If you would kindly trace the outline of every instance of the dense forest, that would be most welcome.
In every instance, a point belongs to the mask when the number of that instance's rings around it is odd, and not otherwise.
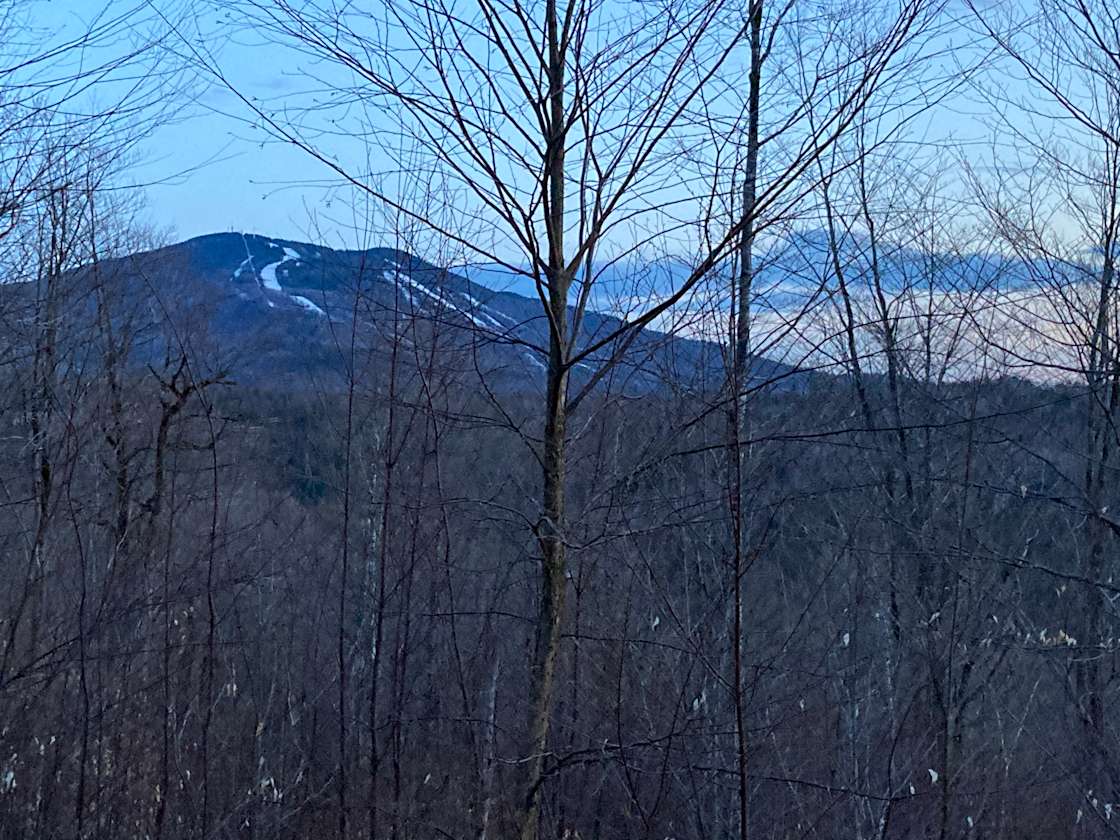
[[[0,724],[0,839],[529,840],[878,838],[1103,838],[1120,834],[1120,481],[1120,294],[1120,16],[1106,0],[823,2],[755,0],[487,0],[140,3],[87,9],[79,31],[51,41],[21,2],[0,0]],[[152,136],[208,94],[218,90],[246,131],[317,159],[347,202],[359,247],[343,251],[231,233],[175,243],[131,175]],[[228,54],[268,47],[302,58],[285,71],[308,86],[267,102],[242,86]],[[476,267],[521,283],[521,294],[472,286]],[[968,113],[984,140],[968,142],[943,127]]]

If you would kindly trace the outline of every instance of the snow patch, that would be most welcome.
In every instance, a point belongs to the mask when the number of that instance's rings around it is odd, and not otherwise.
[[[233,279],[238,279],[247,265],[251,271],[255,271],[252,253],[244,233],[242,231],[241,236],[245,251],[246,257],[235,271],[233,275]]]
[[[474,312],[491,323],[493,327],[504,330],[507,327],[493,316],[500,316],[501,313],[494,312],[487,307],[475,297],[465,292],[459,292],[470,304]],[[466,314],[473,319],[470,313],[464,313]]]
[[[233,279],[238,279],[241,275],[247,266],[251,268],[252,256],[247,256],[233,273]]]
[[[505,331],[507,327],[485,312],[481,311],[475,312],[458,306],[446,297],[413,279],[410,275],[398,271],[394,273],[386,271],[385,275],[387,279],[395,279],[398,283],[402,281],[410,288],[431,299],[442,306],[463,315],[477,327],[487,330],[500,330]],[[461,293],[479,309],[481,305],[471,296]],[[409,291],[410,300],[415,304],[415,299]]]
[[[318,306],[309,299],[303,296],[297,295],[290,295],[291,299],[296,303],[305,309],[321,316],[326,316],[324,310]]]
[[[414,280],[409,276],[398,272],[395,277],[399,280],[403,280],[410,288],[415,290],[441,304],[446,304],[441,296]]]
[[[281,247],[283,252],[283,257],[278,261],[268,264],[260,270],[260,277],[262,284],[266,289],[278,292],[282,290],[277,278],[277,270],[285,263],[302,258],[299,253],[293,249],[286,246],[279,246],[275,243],[269,242],[270,246],[275,247]]]

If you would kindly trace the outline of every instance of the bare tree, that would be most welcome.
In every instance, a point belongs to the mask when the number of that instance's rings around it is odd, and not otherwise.
[[[720,3],[674,3],[663,9],[549,2],[535,8],[458,3],[404,7],[393,2],[361,13],[320,4],[251,3],[241,9],[266,38],[331,67],[340,104],[360,103],[390,125],[391,144],[379,132],[362,136],[389,169],[397,147],[453,185],[447,209],[481,227],[482,237],[465,239],[445,213],[434,216],[361,174],[323,137],[309,135],[299,120],[264,112],[243,92],[238,94],[267,131],[310,152],[343,178],[482,259],[528,277],[536,287],[548,340],[531,348],[547,360],[538,457],[541,465],[540,513],[534,528],[540,551],[540,598],[531,666],[529,717],[523,750],[521,837],[535,838],[566,607],[568,533],[566,456],[569,417],[646,325],[668,311],[734,252],[748,250],[763,217],[796,197],[815,158],[852,124],[883,73],[930,19],[930,7],[918,1],[882,18],[868,48],[848,53],[837,40],[831,58],[855,71],[837,76],[824,72],[820,88],[767,116],[787,147],[771,158],[764,187],[755,187],[763,112],[759,66],[779,38],[763,43],[763,4],[752,4],[747,13]],[[677,186],[683,173],[673,149],[685,142],[714,78],[735,73],[735,57],[745,49],[750,55],[746,104],[728,92],[715,93],[720,111],[747,115],[748,177],[738,180],[749,200],[711,238],[685,276],[655,302],[598,336],[584,333],[585,314],[594,301],[601,264],[639,251],[643,243],[685,231],[678,219],[696,212],[695,196]],[[804,22],[777,8],[767,32],[797,31]],[[587,383],[571,393],[571,370],[580,363],[595,368]],[[216,62],[192,47],[197,58],[236,92],[238,81],[222,74]]]

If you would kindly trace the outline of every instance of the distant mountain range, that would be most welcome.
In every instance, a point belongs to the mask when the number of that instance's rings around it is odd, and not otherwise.
[[[879,279],[887,295],[931,284],[941,291],[998,287],[1004,290],[1024,287],[1051,267],[996,253],[929,251],[910,245],[879,243],[874,256],[878,263]],[[802,301],[806,296],[819,294],[822,285],[836,286],[835,266],[827,232],[811,228],[758,244],[754,257],[756,303],[775,310]],[[612,309],[616,301],[633,296],[636,287],[649,296],[665,295],[689,277],[692,267],[686,259],[664,257],[650,262],[628,257],[617,262],[600,264],[595,269],[595,301],[602,309]],[[838,248],[841,270],[854,291],[867,286],[871,278],[872,255],[871,242],[863,235],[851,233],[839,237]],[[460,272],[483,286],[531,296],[533,283],[526,275],[492,263],[463,268]],[[712,299],[723,296],[725,306],[731,270],[715,271],[707,279]]]
[[[133,296],[156,305],[204,312],[209,339],[228,358],[236,379],[264,387],[313,380],[330,387],[348,367],[351,351],[383,352],[390,346],[441,346],[440,361],[468,375],[484,374],[489,388],[534,391],[543,387],[548,341],[547,321],[527,275],[491,265],[447,270],[395,249],[343,250],[252,234],[218,233],[115,260],[99,268],[127,274]],[[921,316],[934,310],[952,377],[970,375],[969,354],[988,344],[993,333],[1022,345],[1025,331],[1041,350],[1050,337],[1032,333],[1029,323],[1047,303],[1030,285],[1035,266],[1003,257],[927,255],[908,248],[881,254],[881,280],[901,328],[900,343],[924,347]],[[824,234],[810,231],[760,254],[753,305],[758,321],[754,378],[794,386],[805,369],[831,369],[839,357],[833,349],[839,329],[834,271]],[[595,385],[636,395],[666,388],[710,393],[724,383],[724,350],[717,339],[726,327],[728,277],[712,276],[699,285],[691,298],[639,334],[627,330],[572,367],[574,389],[582,389],[609,358],[617,362],[610,377]],[[581,348],[616,334],[624,323],[667,294],[689,275],[685,263],[663,260],[653,264],[621,262],[600,267],[581,327]],[[840,252],[858,316],[864,321],[858,344],[872,372],[878,342],[865,243],[850,236]],[[351,347],[351,324],[358,324],[356,343]],[[1011,307],[1012,317],[990,315]]]

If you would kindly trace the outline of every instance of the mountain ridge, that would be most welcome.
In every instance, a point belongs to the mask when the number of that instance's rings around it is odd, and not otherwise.
[[[338,332],[351,322],[365,326],[372,340],[417,339],[401,331],[423,323],[423,335],[455,353],[459,361],[487,374],[504,388],[539,388],[547,357],[548,325],[539,301],[511,291],[498,290],[395,248],[376,247],[363,250],[338,250],[319,245],[249,233],[225,232],[207,234],[115,260],[129,273],[148,276],[147,288],[158,278],[174,287],[183,299],[204,302],[212,311],[210,325],[225,345],[244,351],[252,345],[256,359],[241,359],[241,374],[257,381],[302,367],[313,373],[324,368],[337,368]],[[671,386],[708,390],[722,383],[722,349],[715,343],[644,329],[631,339],[622,318],[588,310],[581,319],[581,346],[587,346],[617,337],[572,367],[573,385],[582,388],[601,365],[613,361],[621,371],[615,382],[625,393],[640,394]],[[757,377],[787,374],[789,369],[759,360]]]

